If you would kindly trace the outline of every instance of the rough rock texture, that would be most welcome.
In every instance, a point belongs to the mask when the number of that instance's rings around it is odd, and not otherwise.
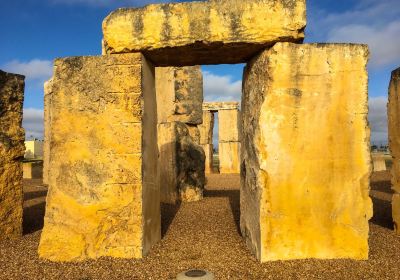
[[[157,109],[158,123],[163,123],[177,121],[189,124],[201,124],[202,122],[203,85],[203,80],[200,66],[191,66],[187,67],[156,67],[156,86],[158,110]]]
[[[0,239],[17,237],[22,234],[23,195],[22,186],[23,171],[22,170],[22,161],[25,149],[24,144],[25,133],[22,127],[23,106],[24,94],[24,76],[15,74],[7,73],[0,70]]]
[[[200,145],[201,136],[198,125],[202,123],[203,81],[200,66],[193,66],[189,67],[156,67],[156,86],[158,125],[158,142],[159,152],[160,182],[161,202],[176,204],[179,201],[187,202],[200,200],[203,196],[203,191],[205,179],[204,168],[204,154],[197,151],[202,149]]]
[[[159,191],[157,183],[156,101],[155,94],[154,67],[140,54],[125,54],[121,55],[88,57],[74,57],[56,60],[51,87],[47,92],[51,93],[49,134],[50,143],[49,174],[48,180],[49,188],[46,207],[46,214],[39,247],[39,256],[53,261],[76,261],[104,256],[127,258],[140,258],[147,253],[152,245],[160,239],[160,212]]]
[[[306,9],[305,0],[250,0],[246,1],[232,0],[215,0],[209,1],[151,5],[142,8],[129,8],[119,9],[111,13],[103,22],[104,47],[107,53],[142,52],[158,66],[175,66],[245,62],[257,53],[276,42],[281,41],[301,42],[304,37],[304,30],[306,23]]]
[[[203,120],[202,124],[198,126],[200,131],[200,144],[212,144],[213,137],[214,119],[214,113],[210,111],[206,110],[204,110],[202,120]]]
[[[392,177],[391,184],[392,182],[392,188],[394,191],[392,203],[392,213],[395,229],[398,234],[400,234],[400,67],[392,72],[389,88],[388,118],[389,136],[389,144],[391,152],[393,164],[391,169]]]
[[[210,111],[204,110],[203,113],[203,120],[202,124],[198,126],[200,131],[200,143],[205,153],[205,173],[212,173],[213,167],[212,169],[213,151],[213,143],[212,141],[213,137],[214,117],[214,113]]]
[[[160,193],[162,202],[174,204],[180,201],[187,202],[202,200],[205,181],[204,166],[205,156],[201,146],[196,143],[190,135],[188,127],[186,124],[179,122],[168,122],[166,123],[158,124],[158,141],[160,157],[159,156],[160,179]]]
[[[368,259],[368,221],[372,214],[372,205],[368,193],[371,168],[369,145],[369,130],[367,122],[367,75],[366,66],[368,55],[367,46],[347,44],[313,44],[299,45],[288,43],[278,43],[249,62],[245,70],[242,109],[243,130],[241,162],[241,231],[248,245],[261,261],[313,258],[329,259],[338,258]]]

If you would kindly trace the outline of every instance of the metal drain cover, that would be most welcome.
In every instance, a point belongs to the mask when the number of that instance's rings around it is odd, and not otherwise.
[[[194,269],[186,271],[185,271],[178,274],[176,279],[179,280],[214,280],[214,275],[211,273],[207,271],[198,269]]]

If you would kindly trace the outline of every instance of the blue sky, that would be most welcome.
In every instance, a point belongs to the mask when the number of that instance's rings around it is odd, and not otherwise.
[[[53,58],[60,57],[82,55],[98,55],[101,51],[101,22],[113,10],[120,7],[139,6],[163,1],[117,0],[14,0],[0,2],[0,69],[11,72],[26,74],[26,84],[24,108],[24,125],[28,136],[42,137],[43,129],[43,82],[51,76]],[[369,44],[371,53],[369,68],[370,121],[372,130],[372,142],[387,142],[386,108],[387,91],[391,70],[400,66],[400,0],[308,0],[307,5],[307,13],[308,23],[305,42],[352,42]],[[209,101],[220,100],[240,100],[241,80],[243,65],[203,66],[205,100]]]

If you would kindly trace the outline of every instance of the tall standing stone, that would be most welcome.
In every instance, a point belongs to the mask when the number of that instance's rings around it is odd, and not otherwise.
[[[306,0],[291,1],[285,0],[245,0],[213,0],[207,1],[150,5],[143,8],[129,8],[119,9],[111,13],[103,22],[103,45],[106,53],[142,52],[158,66],[176,66],[246,62],[250,58],[262,50],[279,41],[301,42],[304,37],[304,29],[306,25]]]
[[[152,245],[160,239],[160,214],[159,189],[157,183],[157,149],[156,108],[154,68],[140,53],[119,55],[90,57],[74,57],[56,60],[51,86],[47,92],[51,92],[49,135],[50,166],[48,179],[49,189],[47,200],[45,220],[39,246],[39,256],[53,261],[75,261],[106,256],[126,258],[140,258],[147,253]]]
[[[6,238],[19,237],[22,233],[23,195],[22,182],[23,174],[21,161],[24,155],[25,150],[24,143],[25,134],[22,125],[24,90],[24,76],[15,74],[7,73],[0,70],[0,239]]]
[[[203,81],[200,66],[192,66],[188,67],[156,67],[156,92],[157,100],[159,163],[160,172],[159,174],[161,201],[167,203],[175,203],[179,201],[187,202],[200,200],[203,196],[203,192],[205,180],[204,167],[205,156],[200,145],[200,133],[198,125],[202,123]]]
[[[274,47],[263,52],[249,62],[245,70],[242,103],[242,114],[243,126],[241,176],[241,231],[248,245],[261,261],[313,258],[329,259],[338,258],[368,259],[368,221],[372,213],[372,205],[369,196],[369,178],[371,171],[369,143],[367,92],[368,77],[366,69],[368,50],[366,46],[346,44],[312,44],[300,45],[288,43],[277,43]]]
[[[392,200],[392,213],[395,229],[398,234],[400,234],[400,67],[392,72],[391,77],[389,88],[388,118],[389,138],[389,144],[391,152],[393,163],[391,169],[392,178],[391,181],[394,192]]]
[[[199,125],[200,135],[200,145],[202,146],[205,153],[205,173],[212,173],[213,171],[213,139],[214,117],[214,113],[211,111],[207,110],[203,110],[203,121],[201,125]]]
[[[228,173],[240,173],[240,121],[240,112],[238,109],[238,103],[235,109],[223,109],[218,111],[219,135],[219,158],[220,172],[221,174]]]

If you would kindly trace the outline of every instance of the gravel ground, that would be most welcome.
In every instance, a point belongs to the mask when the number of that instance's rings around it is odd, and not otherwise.
[[[388,172],[373,173],[371,188],[371,195],[374,201],[374,216],[370,224],[370,259],[366,261],[338,260],[310,260],[275,262],[261,264],[254,258],[246,247],[238,231],[239,213],[239,175],[213,175],[208,177],[206,197],[203,201],[177,206],[177,207],[162,205],[162,223],[163,238],[143,260],[128,260],[106,258],[78,263],[53,263],[38,259],[36,252],[43,222],[45,187],[38,187],[39,181],[26,181],[25,186],[24,237],[14,240],[0,241],[0,279],[79,279],[84,280],[97,279],[173,279],[180,271],[192,268],[206,269],[213,272],[218,279],[400,279],[400,237],[395,235],[391,229],[390,204],[391,193]]]

